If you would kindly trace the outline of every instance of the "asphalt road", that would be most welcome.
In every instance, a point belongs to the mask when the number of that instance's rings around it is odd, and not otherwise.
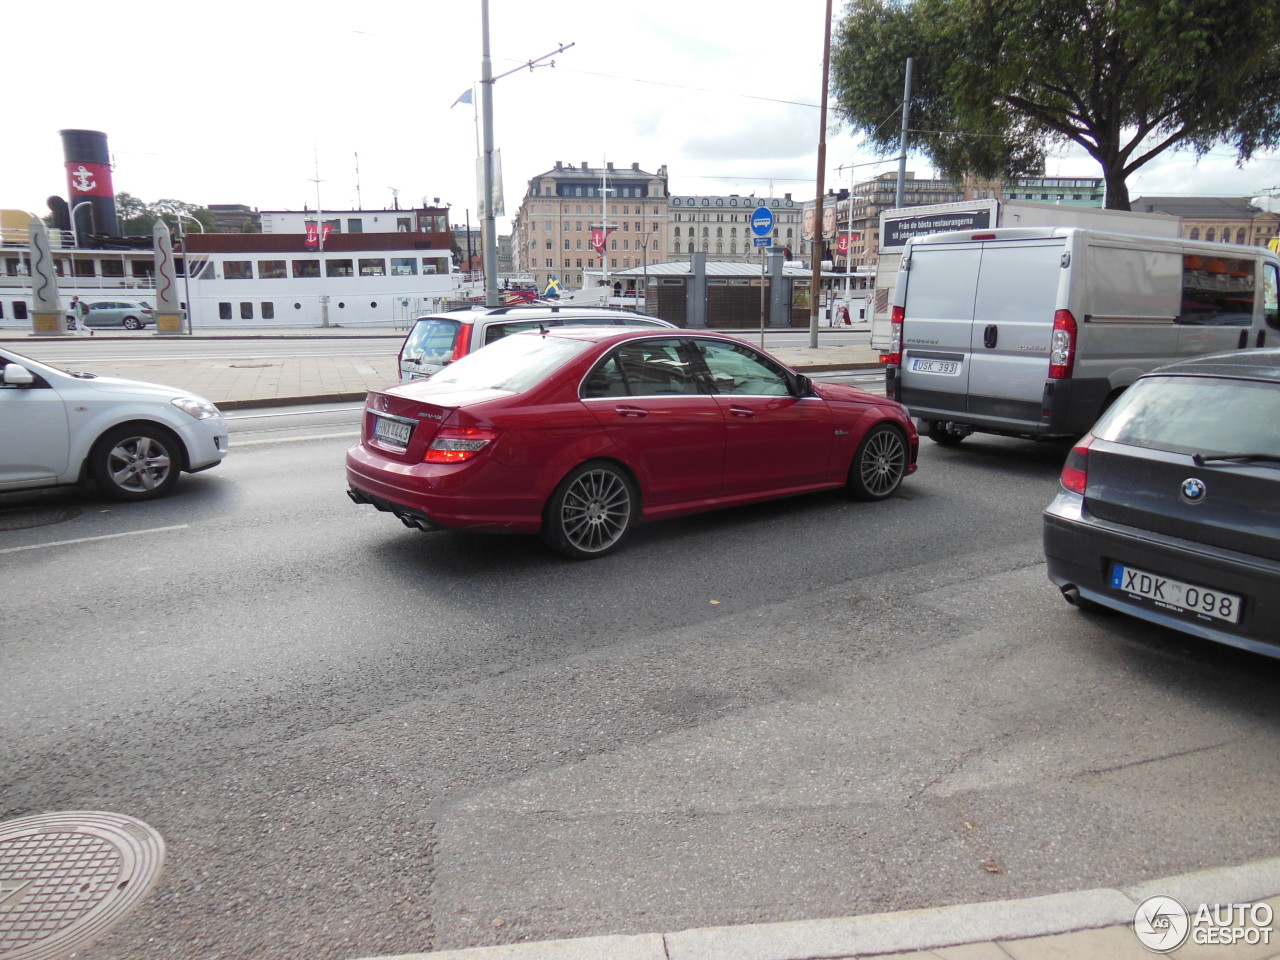
[[[1110,886],[1280,854],[1277,665],[1122,618],[1081,616],[1044,579],[1038,514],[1051,495],[1065,447],[975,437],[950,450],[924,443],[921,470],[892,501],[864,505],[827,494],[642,527],[624,551],[591,564],[558,560],[530,539],[415,533],[343,496],[344,411],[327,409],[285,420],[237,419],[229,460],[154,504],[118,505],[69,491],[0,497],[0,732],[0,817],[89,808],[133,815],[156,827],[169,845],[165,872],[150,899],[82,958],[342,958],[550,938],[845,915]]]

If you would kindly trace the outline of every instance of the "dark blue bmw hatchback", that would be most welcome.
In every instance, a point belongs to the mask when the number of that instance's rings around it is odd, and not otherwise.
[[[1072,450],[1063,469],[1059,493],[1044,513],[1044,543],[1049,579],[1079,608],[1110,608],[1189,634],[1280,658],[1280,348],[1211,355],[1170,364],[1137,380]]]

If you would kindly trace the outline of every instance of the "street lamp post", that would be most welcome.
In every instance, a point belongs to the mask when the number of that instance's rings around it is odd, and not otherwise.
[[[183,270],[185,309],[187,325],[187,335],[193,335],[192,303],[190,296],[189,280],[191,259],[185,241],[185,231],[183,225],[183,219],[189,219],[196,223],[201,233],[205,232],[202,222],[192,216],[175,212],[176,221],[178,226],[180,244],[182,248],[184,261]]]

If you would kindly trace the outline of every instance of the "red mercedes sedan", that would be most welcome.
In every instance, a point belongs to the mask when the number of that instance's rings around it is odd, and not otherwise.
[[[554,327],[507,337],[457,361],[427,379],[369,392],[361,437],[345,458],[351,500],[397,515],[407,526],[426,531],[441,528],[537,534],[555,551],[577,560],[600,557],[619,547],[635,523],[824,490],[843,489],[859,500],[888,498],[915,469],[919,436],[901,405],[845,385],[814,382],[740,339],[711,333],[645,329],[620,330],[616,327]]]

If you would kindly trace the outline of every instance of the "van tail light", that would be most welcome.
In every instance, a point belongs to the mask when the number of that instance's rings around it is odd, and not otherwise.
[[[1084,496],[1087,484],[1087,468],[1088,450],[1094,438],[1090,433],[1073,447],[1068,455],[1060,476],[1060,481],[1063,487],[1071,492]]]
[[[1070,311],[1063,309],[1055,312],[1053,327],[1051,335],[1049,379],[1071,379],[1076,351],[1077,329],[1076,321]]]
[[[888,353],[883,359],[886,364],[897,366],[901,364],[902,334],[905,311],[903,306],[896,305],[892,307],[891,318],[891,344]]]
[[[442,427],[437,433],[425,453],[424,462],[450,464],[466,462],[481,452],[489,443],[497,438],[499,432],[492,428],[466,427]]]
[[[458,360],[465,356],[469,353],[471,348],[470,343],[474,324],[464,323],[460,327],[455,338],[454,351],[450,362]]]

